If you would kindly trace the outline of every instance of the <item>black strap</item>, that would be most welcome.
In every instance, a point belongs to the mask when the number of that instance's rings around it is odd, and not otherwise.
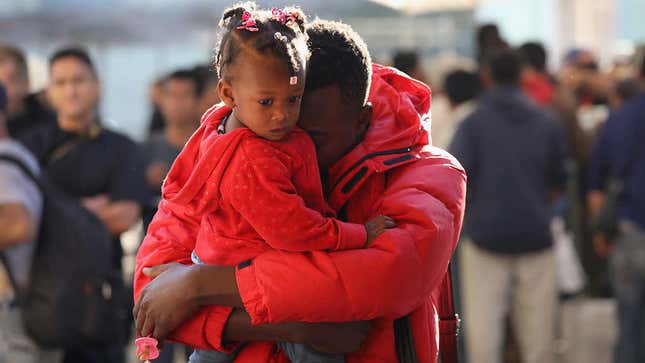
[[[42,192],[43,190],[43,186],[40,178],[35,175],[27,166],[23,161],[19,159],[14,156],[5,154],[0,154],[0,160],[5,161],[12,164],[21,170]]]
[[[5,154],[0,154],[0,160],[12,164],[18,168],[38,187],[41,192],[43,191],[43,186],[39,178],[34,175],[32,171],[28,168],[24,162],[14,156]],[[8,259],[4,251],[0,250],[0,259],[4,266],[14,290],[16,297],[14,304],[18,304],[22,300],[20,296],[22,295],[20,289],[19,289],[8,262]]]
[[[416,363],[418,362],[415,345],[409,320],[409,315],[394,321],[394,326],[395,344],[398,360],[399,363]]]

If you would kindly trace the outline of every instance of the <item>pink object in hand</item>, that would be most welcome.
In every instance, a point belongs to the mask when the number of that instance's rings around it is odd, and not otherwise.
[[[153,359],[159,358],[160,353],[157,347],[158,343],[156,339],[149,337],[142,337],[135,340],[136,350],[136,354],[139,359],[143,361],[147,361]]]

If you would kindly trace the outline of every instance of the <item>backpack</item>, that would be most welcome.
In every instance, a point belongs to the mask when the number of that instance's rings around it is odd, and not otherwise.
[[[39,345],[46,348],[69,348],[87,344],[119,343],[125,339],[123,329],[127,315],[124,302],[125,292],[123,280],[119,272],[112,266],[113,242],[103,223],[75,199],[66,195],[44,177],[37,177],[19,160],[9,155],[0,155],[0,160],[14,164],[37,185],[43,196],[43,211],[38,239],[33,257],[28,288],[20,290],[14,285],[26,332]],[[11,273],[4,254],[1,254],[11,280]]]

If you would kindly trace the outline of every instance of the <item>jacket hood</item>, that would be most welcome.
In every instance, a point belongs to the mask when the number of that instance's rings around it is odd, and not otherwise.
[[[430,117],[431,91],[428,86],[391,67],[374,64],[371,88],[369,98],[373,108],[372,119],[364,140],[355,148],[332,167],[329,174],[332,187],[332,205],[343,202],[344,197],[334,197],[337,188],[342,188],[342,194],[347,194],[359,185],[359,179],[363,179],[369,172],[382,172],[407,162],[411,162],[418,158],[421,150],[430,143]]]
[[[196,211],[203,213],[205,208],[216,208],[220,197],[218,192],[224,170],[229,164],[237,147],[245,134],[252,132],[245,128],[240,128],[223,135],[218,134],[217,129],[222,119],[231,113],[231,109],[221,104],[217,104],[207,111],[202,117],[200,127],[189,140],[172,166],[162,188],[163,199],[174,204],[182,205],[191,204]],[[203,197],[197,198],[196,197],[208,184],[208,190],[204,190]]]

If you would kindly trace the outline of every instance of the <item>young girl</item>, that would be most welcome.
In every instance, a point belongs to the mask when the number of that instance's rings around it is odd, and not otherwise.
[[[202,126],[188,143],[170,172],[163,189],[164,199],[160,202],[184,207],[200,217],[199,230],[193,252],[193,262],[215,265],[236,265],[246,263],[259,254],[270,249],[294,251],[332,250],[363,248],[395,223],[385,216],[377,216],[365,225],[352,224],[333,219],[333,213],[324,200],[314,145],[306,133],[295,126],[299,116],[301,96],[304,90],[308,52],[304,27],[305,17],[298,8],[258,12],[253,4],[247,3],[226,10],[220,23],[223,33],[216,56],[216,64],[220,77],[218,92],[223,103],[213,107],[202,117]],[[282,347],[292,362],[343,362],[343,357],[325,355],[302,345],[283,343]],[[215,363],[233,361],[235,355],[214,351],[197,350],[191,357],[190,363]]]

